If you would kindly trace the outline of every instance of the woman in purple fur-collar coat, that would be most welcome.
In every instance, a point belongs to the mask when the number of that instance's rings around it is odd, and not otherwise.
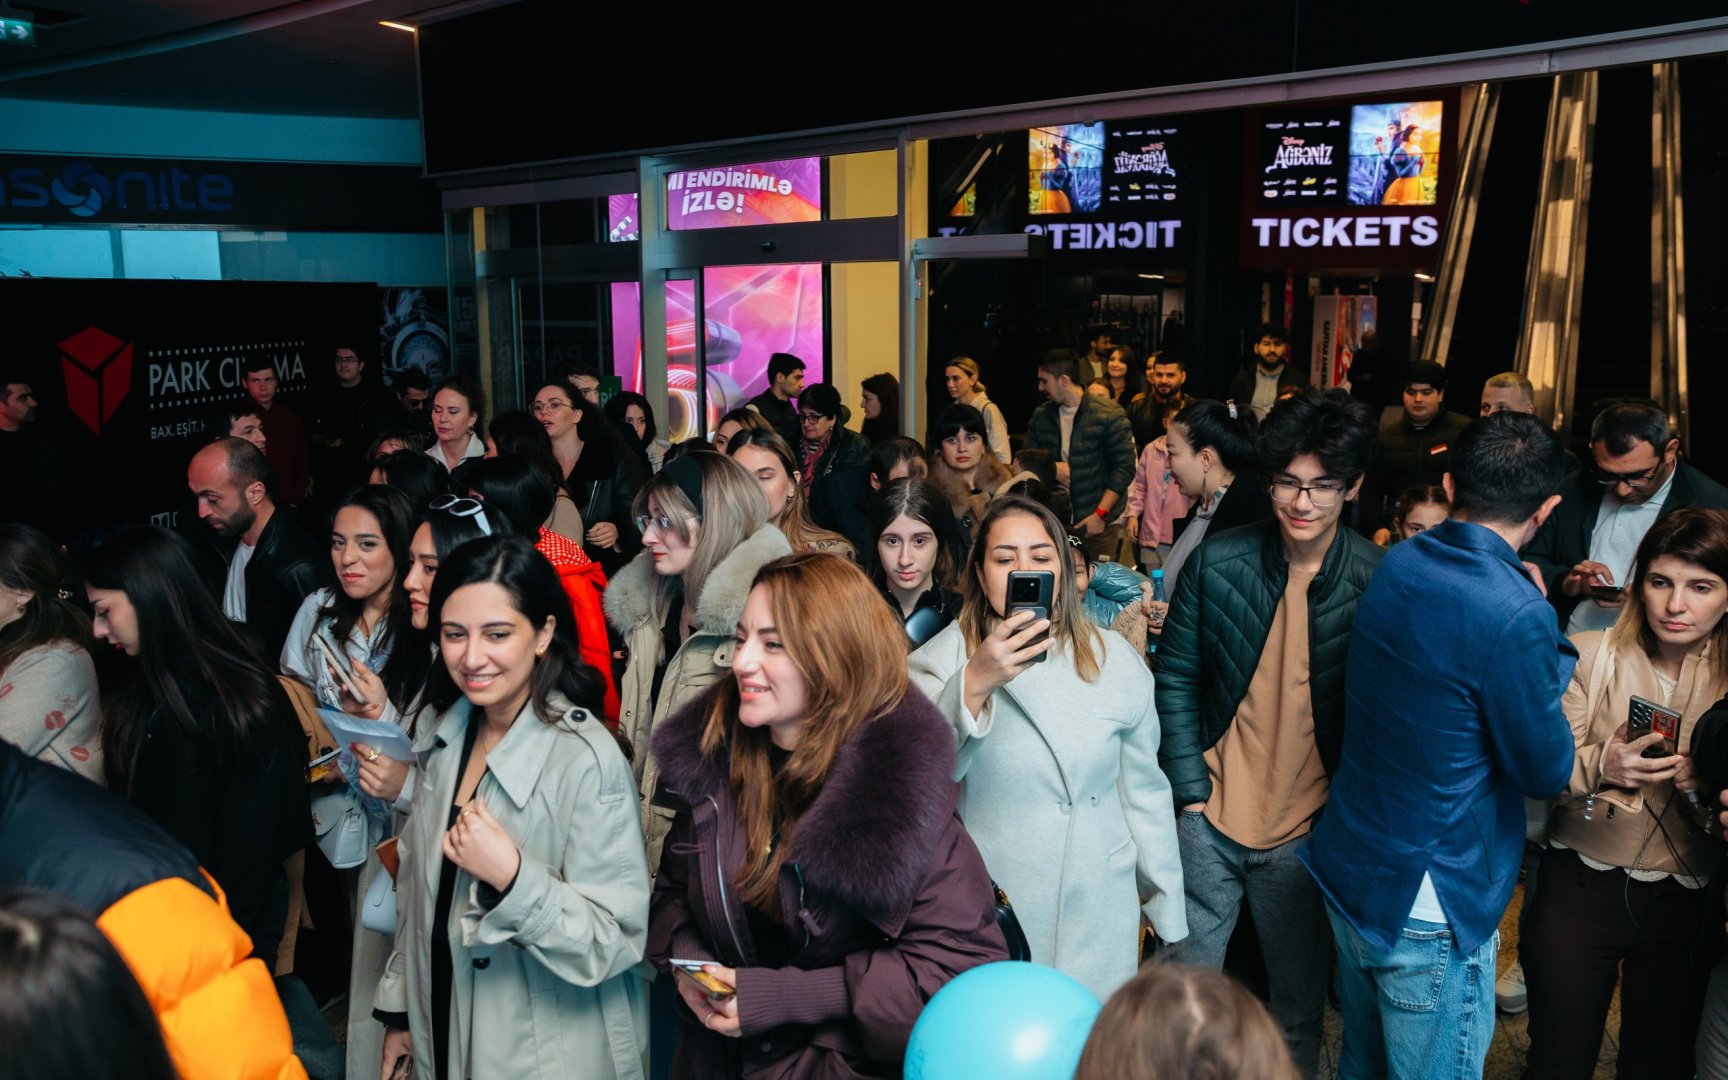
[[[758,575],[739,623],[731,678],[669,718],[654,735],[651,747],[662,773],[658,801],[676,811],[653,894],[647,956],[663,972],[676,960],[702,961],[706,973],[737,992],[714,997],[679,977],[681,1034],[674,1076],[759,1078],[897,1076],[913,1024],[924,1005],[949,979],[974,966],[1007,958],[987,870],[957,815],[953,739],[944,719],[908,679],[902,629],[859,569],[838,556],[802,553],[770,562]]]

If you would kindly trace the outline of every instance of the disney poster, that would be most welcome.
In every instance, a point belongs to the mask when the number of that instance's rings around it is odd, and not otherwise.
[[[1349,203],[1362,206],[1397,205],[1431,206],[1437,203],[1439,161],[1444,115],[1442,101],[1426,101],[1389,104],[1357,105],[1351,109]]]
[[[1029,129],[1029,213],[1036,215],[1098,212],[1102,204],[1105,139],[1103,123],[1058,125]]]

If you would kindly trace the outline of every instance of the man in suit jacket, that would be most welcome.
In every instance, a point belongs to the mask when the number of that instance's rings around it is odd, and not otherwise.
[[[1516,554],[1557,506],[1562,453],[1557,437],[1532,416],[1505,413],[1471,423],[1458,440],[1445,483],[1454,518],[1392,548],[1357,606],[1346,667],[1344,740],[1326,809],[1301,856],[1325,894],[1337,944],[1344,1033],[1339,1075],[1411,1078],[1480,1074],[1493,1030],[1497,927],[1516,883],[1525,834],[1524,798],[1548,798],[1564,790],[1571,777],[1575,743],[1559,702],[1577,657]]]
[[[1637,399],[1616,403],[1603,410],[1592,423],[1590,446],[1594,468],[1577,470],[1560,484],[1561,506],[1527,546],[1523,556],[1541,569],[1549,599],[1566,634],[1609,627],[1619,615],[1618,598],[1588,599],[1593,586],[1618,586],[1631,580],[1632,559],[1644,535],[1659,518],[1684,507],[1728,509],[1728,490],[1679,458],[1679,443],[1663,410],[1653,400]]]

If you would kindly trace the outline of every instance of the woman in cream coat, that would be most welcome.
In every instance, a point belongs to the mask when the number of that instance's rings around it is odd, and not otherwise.
[[[910,657],[913,682],[935,701],[954,727],[959,747],[957,778],[964,782],[961,813],[993,876],[1010,898],[1030,944],[1031,959],[1073,976],[1102,999],[1131,977],[1138,966],[1141,916],[1167,942],[1187,936],[1182,878],[1169,785],[1156,761],[1159,733],[1149,670],[1124,639],[1098,630],[1086,619],[1075,591],[1062,526],[1043,506],[1014,495],[993,500],[973,549],[962,616]],[[1048,571],[1056,576],[1049,635],[1025,613],[1005,619],[1007,574],[1013,570]]]

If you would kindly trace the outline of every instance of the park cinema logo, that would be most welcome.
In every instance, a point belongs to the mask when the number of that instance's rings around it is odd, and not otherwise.
[[[93,433],[100,435],[103,427],[130,391],[133,360],[133,346],[92,325],[59,343],[68,407]]]

